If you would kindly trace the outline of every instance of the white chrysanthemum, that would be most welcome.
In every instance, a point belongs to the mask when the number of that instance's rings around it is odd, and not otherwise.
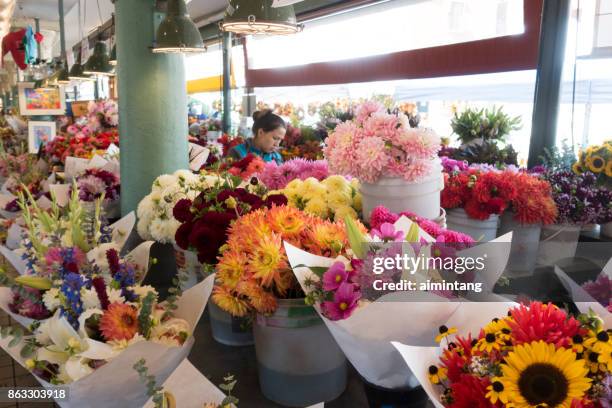
[[[135,294],[139,296],[140,300],[147,296],[148,292],[153,292],[157,299],[158,293],[155,289],[155,288],[149,285],[145,285],[143,286],[135,286],[130,288]]]
[[[149,227],[151,222],[151,218],[140,218],[137,224],[137,231],[139,236],[144,240],[152,240],[153,238],[151,235],[149,231]]]
[[[166,174],[161,176],[160,176],[155,180],[154,185],[154,189],[156,188],[163,189],[167,187],[176,183],[177,182],[177,178],[175,176]]]
[[[125,303],[125,299],[121,294],[121,290],[108,287],[107,288],[107,295],[109,299],[109,303]]]
[[[185,334],[189,337],[191,330],[191,328],[188,322],[183,319],[176,318],[172,318],[153,327],[151,331],[151,341],[171,347],[180,347],[184,338],[181,337]]]
[[[84,309],[93,309],[91,308],[100,309],[101,305],[97,293],[94,288],[90,289],[82,288],[81,291],[81,299],[83,303]]]
[[[151,235],[155,241],[162,243],[175,243],[175,236],[176,232],[180,225],[178,221],[174,219],[164,220],[156,219],[151,222],[150,227],[150,231]]]
[[[51,288],[44,293],[42,298],[45,306],[50,312],[54,312],[60,305],[59,294],[59,288]]]
[[[194,177],[194,175],[191,171],[182,169],[183,170],[177,170],[174,174],[174,176],[180,179],[182,179],[181,178],[187,182],[192,182],[198,177]]]
[[[147,217],[150,218],[154,216],[155,210],[155,205],[151,197],[151,193],[141,200],[137,208],[137,214],[139,218]]]
[[[108,243],[102,244],[95,248],[90,251],[87,255],[88,261],[92,262],[99,267],[102,272],[109,270],[108,260],[106,255],[108,251],[113,249],[119,253],[121,249],[115,242]]]

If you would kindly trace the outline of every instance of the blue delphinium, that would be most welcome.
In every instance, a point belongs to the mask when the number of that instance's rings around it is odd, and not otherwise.
[[[63,296],[63,301],[60,307],[60,312],[61,316],[65,317],[74,329],[78,331],[79,325],[78,319],[83,311],[83,305],[80,290],[86,283],[81,275],[74,273],[69,273],[64,276],[63,282],[61,286],[60,291]]]

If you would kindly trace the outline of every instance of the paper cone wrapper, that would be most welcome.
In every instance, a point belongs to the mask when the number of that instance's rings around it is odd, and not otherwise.
[[[150,374],[155,376],[158,384],[163,384],[188,355],[194,343],[193,335],[186,342],[182,347],[169,347],[148,341],[139,342],[129,347],[115,358],[86,377],[67,385],[70,398],[66,401],[56,401],[63,408],[101,408],[138,407],[144,405],[149,398],[146,394],[146,386],[140,382],[138,374],[133,368],[134,364],[143,357],[146,361],[146,365]],[[176,317],[182,318],[189,322],[193,330],[199,321],[213,288],[214,282],[214,274],[185,292],[177,303]],[[21,346],[9,347],[10,336],[5,339],[0,339],[0,346],[25,368],[25,361],[19,354]],[[43,387],[50,389],[54,386],[35,376]],[[190,378],[182,378],[186,382],[190,382]]]

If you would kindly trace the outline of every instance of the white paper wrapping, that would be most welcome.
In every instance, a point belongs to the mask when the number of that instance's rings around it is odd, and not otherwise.
[[[384,388],[394,389],[418,386],[418,381],[399,357],[391,342],[398,341],[411,345],[426,346],[433,346],[437,329],[454,315],[463,303],[452,302],[431,293],[415,292],[396,292],[382,296],[379,300],[357,309],[349,319],[332,321],[323,316],[317,304],[315,308],[347,357],[360,374],[369,382]],[[285,249],[292,268],[304,292],[309,292],[304,283],[305,279],[313,275],[308,267],[297,267],[301,265],[330,267],[335,260],[314,255],[301,250],[285,242]],[[492,287],[503,272],[509,256],[510,245],[485,244],[478,247],[488,253],[487,266],[488,275],[484,281]],[[406,230],[410,227],[403,218],[396,223],[396,229]],[[511,233],[499,238],[495,242],[511,242]],[[471,256],[476,255],[478,248],[468,250]],[[482,308],[482,303],[475,303],[475,307]]]
[[[193,143],[189,143],[189,164],[190,170],[195,172],[199,171],[201,167],[205,164],[208,157],[211,151],[207,148]]]
[[[590,309],[597,314],[604,322],[604,327],[608,328],[612,327],[612,314],[602,305],[597,301],[584,289],[565,273],[562,269],[555,265],[555,273],[570,295],[572,299],[581,313],[588,313]],[[604,267],[604,273],[607,273]]]
[[[62,408],[103,408],[136,407],[141,406],[147,402],[146,386],[141,383],[137,373],[133,368],[134,364],[143,357],[146,361],[146,365],[150,374],[155,376],[159,384],[164,383],[187,356],[194,343],[193,335],[182,347],[169,347],[147,341],[137,343],[129,347],[108,363],[84,378],[67,385],[70,397],[69,401],[57,401]],[[194,329],[202,314],[212,290],[214,283],[214,274],[185,292],[177,304],[176,317],[185,319]],[[10,337],[0,340],[0,346],[25,368],[25,361],[19,354],[21,346],[9,347]],[[46,388],[53,388],[54,386],[37,377],[35,378]],[[188,383],[192,378],[182,379]]]
[[[209,403],[220,405],[226,395],[213,384],[187,359],[185,359],[163,385],[163,390],[172,393],[175,398],[177,407],[184,408],[202,408],[204,404]],[[144,408],[154,408],[154,403],[150,400],[145,404]]]

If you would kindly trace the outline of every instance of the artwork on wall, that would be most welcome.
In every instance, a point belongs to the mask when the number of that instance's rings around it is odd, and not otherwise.
[[[56,123],[53,121],[28,121],[28,147],[29,153],[36,154],[38,153],[40,146],[54,139],[56,134]]]
[[[65,99],[65,95],[63,87],[45,88],[38,88],[34,87],[34,83],[19,83],[19,100],[20,112],[22,116],[43,115],[64,115],[66,110]]]

